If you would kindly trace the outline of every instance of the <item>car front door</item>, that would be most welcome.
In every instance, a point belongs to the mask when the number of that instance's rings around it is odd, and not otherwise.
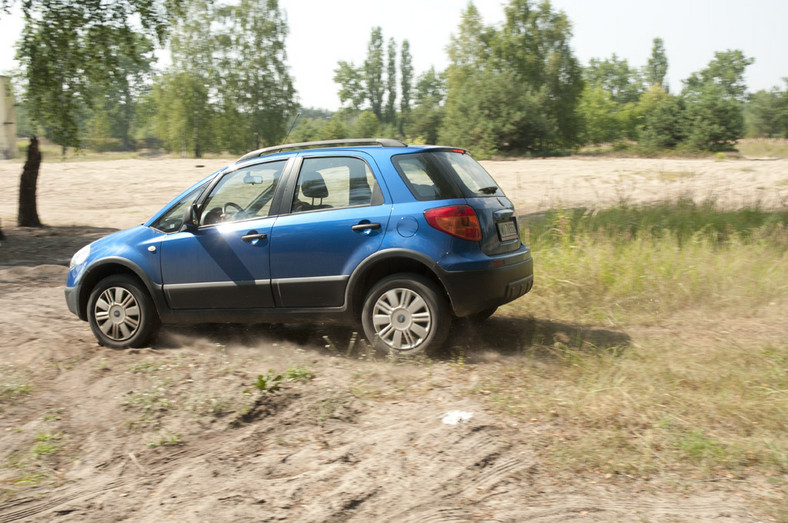
[[[200,204],[203,209],[194,228],[166,235],[161,245],[162,282],[165,295],[171,309],[245,309],[274,307],[271,288],[270,255],[270,236],[275,217],[269,217],[269,211],[287,161],[281,160],[248,166],[225,174]]]
[[[343,305],[345,290],[350,274],[357,265],[380,248],[391,212],[391,206],[385,203],[380,182],[367,162],[360,157],[342,156],[303,157],[292,195],[291,212],[279,215],[273,228],[271,248],[271,276],[276,304],[280,307],[337,307]]]

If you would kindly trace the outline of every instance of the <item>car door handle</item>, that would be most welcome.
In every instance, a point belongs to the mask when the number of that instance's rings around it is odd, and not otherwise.
[[[264,233],[258,233],[255,231],[251,231],[245,235],[241,237],[241,240],[247,242],[253,242],[251,241],[266,239],[268,234]]]
[[[352,231],[376,230],[381,228],[381,223],[361,223],[351,226]]]

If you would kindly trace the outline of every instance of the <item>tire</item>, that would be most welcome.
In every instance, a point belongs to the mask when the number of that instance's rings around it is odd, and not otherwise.
[[[141,347],[147,345],[156,333],[161,323],[149,294],[139,281],[127,275],[119,274],[109,276],[101,280],[92,290],[88,302],[87,314],[90,327],[100,345],[112,348],[120,348]]]
[[[446,297],[432,281],[415,274],[403,273],[386,277],[373,286],[365,298],[362,314],[362,322],[366,336],[370,342],[380,353],[400,356],[408,356],[439,349],[448,335],[451,317]]]

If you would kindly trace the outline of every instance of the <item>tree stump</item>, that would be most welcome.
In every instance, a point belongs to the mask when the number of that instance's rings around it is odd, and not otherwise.
[[[36,199],[37,181],[41,160],[41,155],[38,144],[37,137],[31,137],[27,153],[27,159],[24,165],[20,183],[19,197],[18,226],[23,227],[40,227],[42,226],[37,213],[37,203]]]

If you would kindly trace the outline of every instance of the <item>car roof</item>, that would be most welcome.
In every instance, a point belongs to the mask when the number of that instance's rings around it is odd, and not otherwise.
[[[286,144],[259,149],[245,154],[235,162],[237,165],[248,160],[270,156],[280,156],[287,153],[296,154],[305,150],[313,151],[330,150],[365,150],[366,152],[388,150],[389,155],[402,153],[404,148],[411,152],[416,152],[424,150],[451,150],[466,153],[466,150],[453,147],[430,145],[409,145],[399,140],[384,138],[363,138],[361,139],[350,139],[315,141]]]

